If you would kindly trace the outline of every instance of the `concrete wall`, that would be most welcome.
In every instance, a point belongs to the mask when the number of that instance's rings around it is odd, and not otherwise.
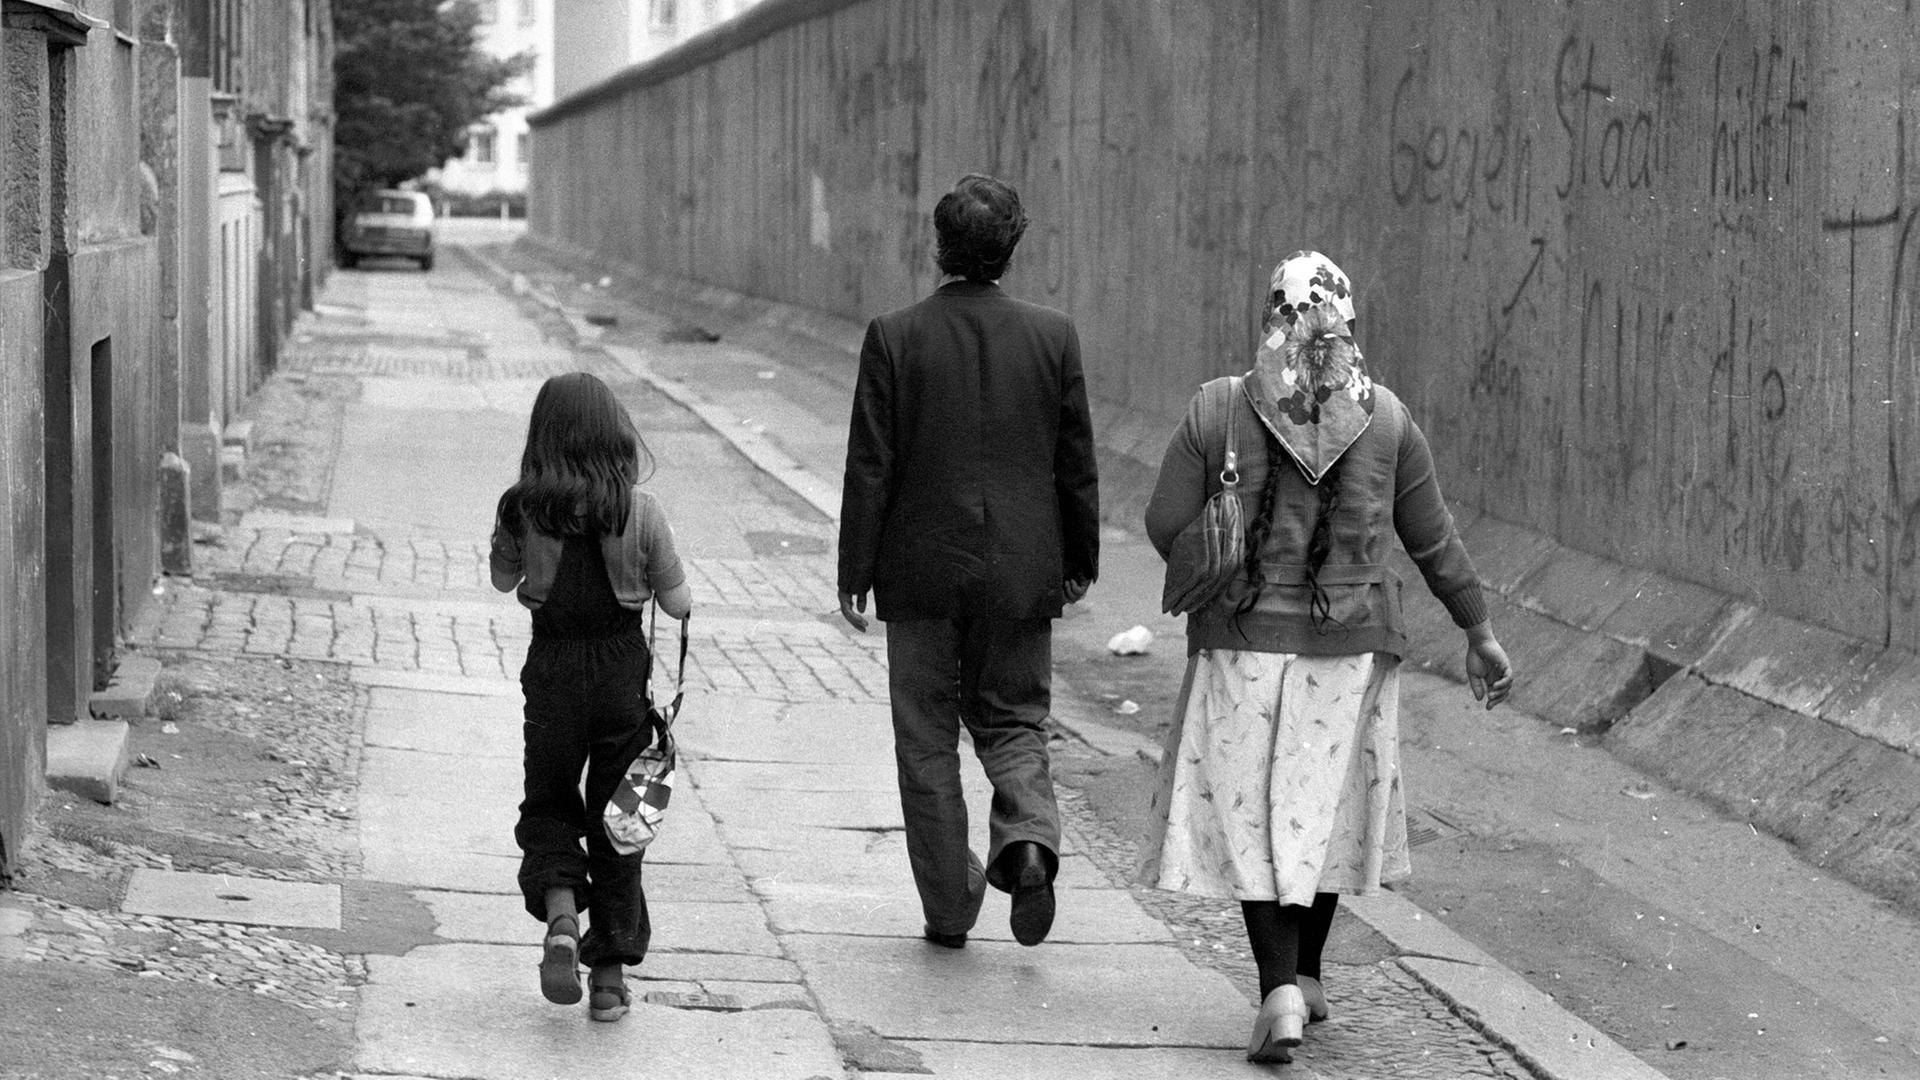
[[[1006,284],[1078,319],[1107,455],[1109,503],[1130,514],[1180,406],[1200,379],[1247,365],[1265,268],[1297,247],[1326,250],[1357,279],[1363,344],[1376,375],[1407,398],[1434,442],[1450,497],[1607,560],[1661,571],[1873,643],[1920,646],[1920,363],[1914,343],[1918,178],[1900,119],[1920,84],[1920,16],[1895,5],[1728,0],[1537,3],[1446,0],[1372,7],[1331,2],[1075,0],[768,0],[734,27],[579,93],[536,116],[532,227],[538,237],[629,264],[858,319],[914,299],[934,283],[928,213],[936,196],[964,171],[991,171],[1018,185],[1035,222]]]

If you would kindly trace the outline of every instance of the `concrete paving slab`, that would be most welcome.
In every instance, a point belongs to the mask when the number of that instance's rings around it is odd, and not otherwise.
[[[737,789],[767,791],[851,792],[885,792],[897,799],[897,776],[893,770],[847,769],[840,763],[816,762],[777,762],[702,760],[695,766],[698,782],[703,786],[718,789]]]
[[[360,834],[365,876],[374,880],[434,888],[489,888],[503,876],[512,881],[521,855],[513,839],[522,774],[520,761],[496,758],[451,758],[445,755],[367,747],[363,753]]]
[[[765,903],[767,919],[778,933],[834,934],[919,938],[925,923],[917,893],[903,871],[897,888],[869,892],[831,884],[791,882],[765,879],[755,885]],[[1145,914],[1126,892],[1109,888],[1089,889],[1056,888],[1056,918],[1047,941],[1060,944],[1161,943],[1172,940],[1164,924]],[[989,888],[970,939],[1012,942],[1009,926],[1010,898]]]
[[[863,855],[873,845],[904,842],[900,830],[863,831],[828,828],[782,828],[770,825],[730,826],[727,831],[727,844],[745,866],[756,852],[782,852],[835,861]],[[898,846],[898,859],[905,860],[904,846]]]
[[[730,865],[691,864],[658,862],[650,858],[644,872],[645,889],[651,899],[700,902],[736,902],[750,900],[753,894],[738,869]]]
[[[471,696],[503,696],[519,700],[522,692],[516,680],[473,677],[370,667],[354,665],[349,676],[355,684],[374,687],[387,687],[425,692]]]
[[[780,946],[768,928],[766,915],[749,894],[734,902],[693,902],[662,899],[649,888],[649,912],[654,928],[653,945],[685,952],[724,953],[781,957]],[[525,913],[517,890],[511,896],[458,892],[421,891],[414,894],[429,906],[437,923],[439,936],[454,941],[531,946],[540,936],[540,925]],[[591,927],[592,913],[587,913],[587,927]]]
[[[465,408],[400,407],[391,401],[384,405],[356,403],[346,409],[328,504],[330,515],[356,519],[382,534],[393,529],[438,535],[464,535],[480,541],[490,534],[495,500],[514,479],[518,451],[525,438],[526,411],[479,407]],[[409,388],[416,391],[410,405],[430,405],[437,380],[365,380],[366,384]],[[407,462],[411,474],[434,477],[432,483],[394,483],[395,462]]]
[[[632,978],[632,992],[638,1000],[641,994],[688,995],[698,999],[703,998],[719,1003],[730,1001],[735,1008],[726,1011],[786,1008],[813,1014],[814,1007],[805,988],[797,983],[749,982],[709,979],[682,981]],[[653,1001],[659,1005],[667,1002]],[[683,1009],[691,1006],[677,1005]]]
[[[367,745],[389,749],[521,760],[523,755],[522,706],[518,697],[457,695],[379,686],[371,691],[364,738]]]
[[[120,910],[129,914],[264,926],[299,927],[338,930],[341,925],[341,893],[338,884],[315,884],[137,867],[130,875]]]
[[[897,1044],[919,1055],[921,1065],[942,1080],[1059,1080],[1062,1076],[1082,1080],[1138,1080],[1145,1077],[1178,1077],[1182,1080],[1213,1080],[1217,1078],[1274,1077],[1276,1070],[1245,1061],[1244,1044],[1238,1049],[1170,1047],[1129,1048],[923,1041],[902,1041]],[[1323,1075],[1297,1059],[1282,1073],[1291,1080]],[[923,1074],[861,1073],[863,1080],[885,1080]]]
[[[541,1000],[534,973],[536,949],[459,944],[422,947],[403,957],[369,956],[367,985],[362,989],[355,1068],[367,1073],[455,1076],[477,1080],[518,1080],[555,1075],[556,1068],[578,1075],[734,1080],[746,1071],[757,1078],[804,1080],[839,1075],[844,1071],[825,1024],[816,1015],[788,1008],[731,1013],[676,1009],[636,1002],[631,1013],[616,1025],[590,1022],[584,1005],[559,1007]]]
[[[890,712],[885,704],[866,705],[842,702],[788,704],[734,695],[715,695],[701,713],[701,722],[676,731],[684,749],[696,759],[754,762],[812,762],[838,766],[852,773],[892,772],[894,768],[892,739],[878,733],[891,732]]]
[[[1225,976],[1193,966],[1176,948],[1153,945],[1044,945],[1030,949],[991,941],[971,942],[964,950],[945,950],[914,939],[795,935],[786,942],[828,1016],[865,1023],[886,1038],[1049,1043],[1076,1045],[1244,1047],[1252,1012],[1245,997]],[[1144,992],[1142,977],[1151,971],[1151,992]]]
[[[674,980],[703,983],[713,979],[734,982],[801,983],[801,970],[789,959],[739,953],[717,954],[678,950],[662,945],[651,949],[639,973],[648,980]]]
[[[863,893],[888,893],[912,887],[903,831],[862,832],[828,829],[803,829],[791,833],[762,830],[740,831],[748,840],[767,842],[735,849],[735,857],[750,886],[758,890],[763,882],[832,886]],[[1086,856],[1068,848],[1062,852],[1056,886],[1060,888],[1099,889],[1112,887],[1104,873]],[[984,853],[986,846],[985,831],[977,832],[975,850]]]
[[[676,791],[659,835],[648,849],[648,862],[651,867],[670,863],[732,869],[735,865],[734,860],[712,817],[690,801],[683,798],[684,792]]]
[[[724,830],[735,824],[754,826],[776,824],[785,827],[827,827],[858,830],[901,829],[902,813],[898,794],[881,791],[770,791],[708,787],[703,792],[714,816]]]

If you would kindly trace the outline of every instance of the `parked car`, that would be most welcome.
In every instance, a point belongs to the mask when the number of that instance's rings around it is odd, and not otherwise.
[[[347,222],[341,244],[341,263],[348,268],[354,267],[362,256],[395,256],[416,259],[424,270],[432,270],[435,253],[435,230],[433,206],[426,193],[400,190],[382,190],[372,194],[358,204]]]

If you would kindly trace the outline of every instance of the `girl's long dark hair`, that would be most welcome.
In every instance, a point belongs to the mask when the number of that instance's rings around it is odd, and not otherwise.
[[[632,488],[652,472],[653,460],[630,417],[603,381],[587,372],[571,372],[549,378],[540,389],[533,406],[518,481],[501,496],[496,512],[508,530],[519,533],[529,526],[551,536],[623,534],[632,511]]]
[[[1281,470],[1289,466],[1289,461],[1276,436],[1263,424],[1259,424],[1268,451],[1268,468],[1258,511],[1247,529],[1244,565],[1249,587],[1232,616],[1237,629],[1240,618],[1255,607],[1266,583],[1262,562],[1263,550],[1271,531]],[[1325,634],[1330,621],[1337,624],[1341,621],[1331,618],[1330,597],[1318,580],[1318,574],[1328,558],[1332,547],[1332,519],[1340,504],[1339,475],[1342,458],[1335,461],[1322,476],[1317,488],[1318,512],[1308,541],[1306,583],[1310,590],[1309,614],[1316,631]]]

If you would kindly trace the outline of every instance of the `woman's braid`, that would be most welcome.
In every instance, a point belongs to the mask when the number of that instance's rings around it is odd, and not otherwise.
[[[1267,452],[1267,470],[1258,509],[1247,530],[1244,557],[1244,566],[1249,588],[1234,614],[1234,623],[1237,631],[1240,618],[1255,606],[1266,583],[1262,561],[1266,543],[1270,535],[1279,484],[1280,471],[1285,461],[1282,446],[1264,422],[1256,425],[1262,434]]]

